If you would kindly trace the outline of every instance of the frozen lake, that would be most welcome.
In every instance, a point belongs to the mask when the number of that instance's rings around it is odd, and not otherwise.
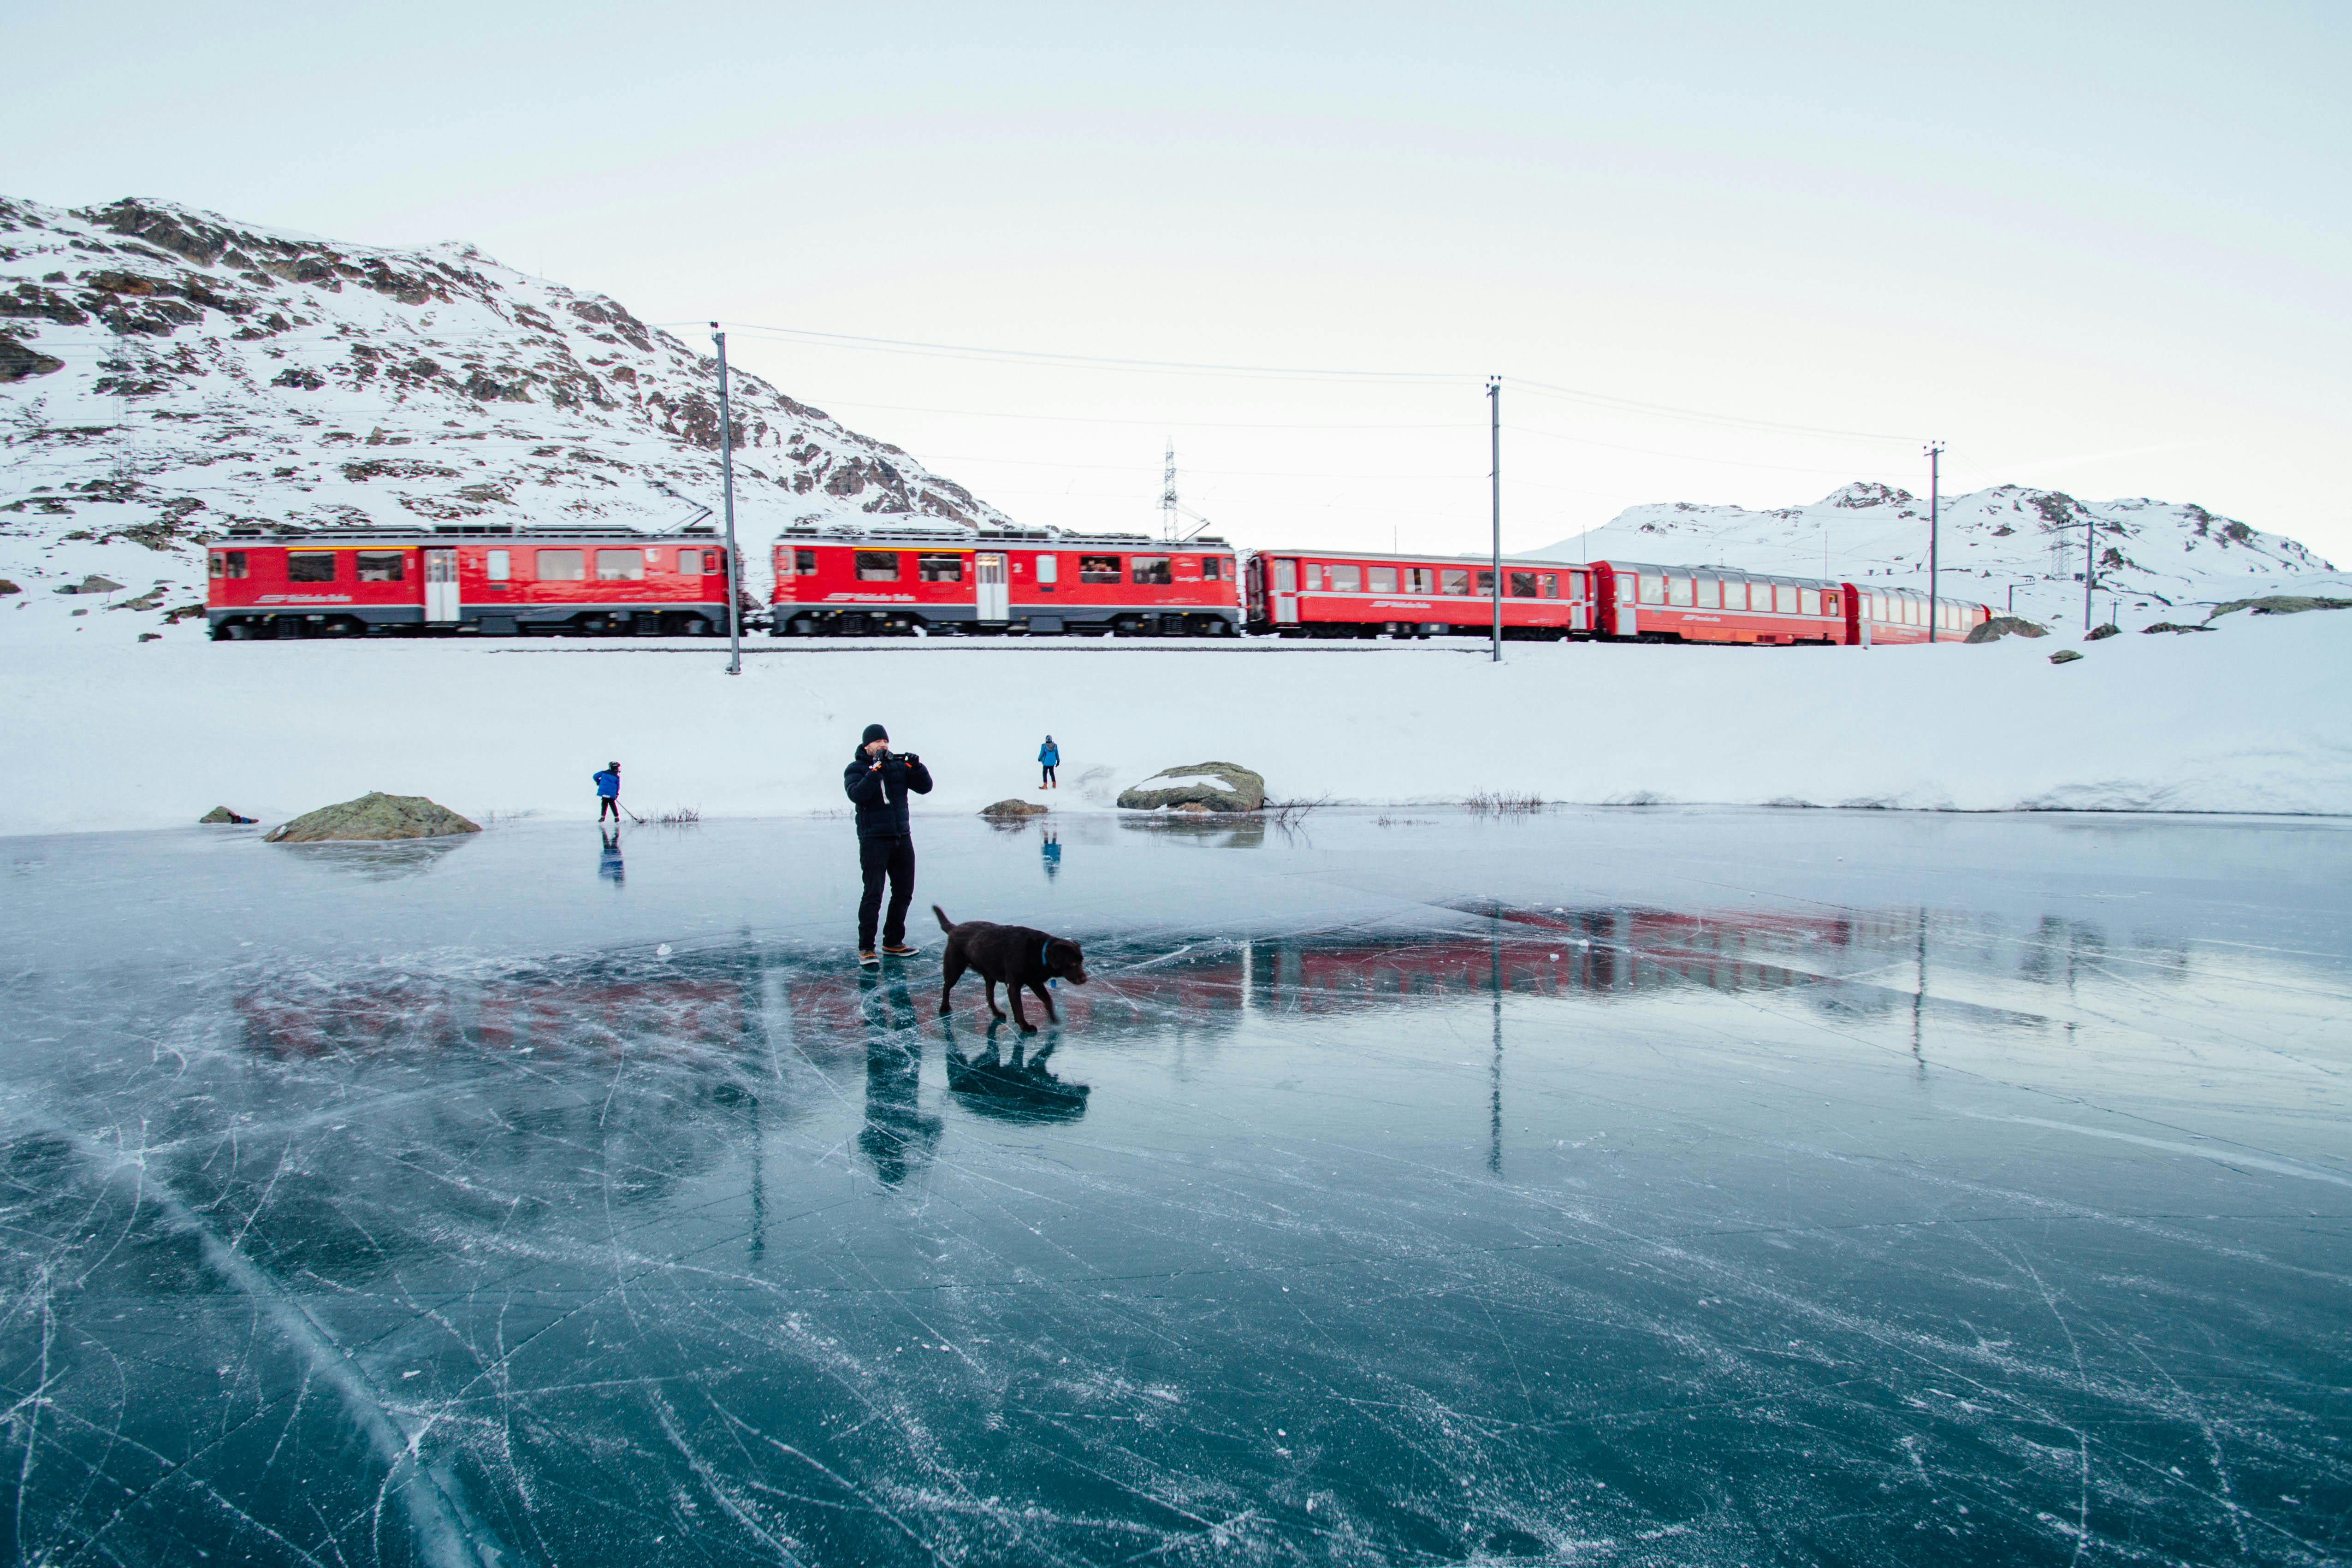
[[[922,907],[1045,926],[1085,942],[1097,983],[1060,992],[1063,1028],[991,1037],[972,979],[937,1018],[938,949],[873,977],[849,962],[855,857],[845,821],[724,821],[683,831],[519,821],[454,845],[277,848],[239,829],[1,841],[7,1552],[23,1563],[2336,1563],[2352,1549],[2352,825],[2318,821],[1603,810],[1495,821],[1428,810],[1312,815],[1301,830],[1145,831],[1100,817],[1003,832],[962,818],[919,821]]]

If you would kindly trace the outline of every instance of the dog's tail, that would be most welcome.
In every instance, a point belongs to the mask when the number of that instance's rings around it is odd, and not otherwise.
[[[945,932],[953,933],[953,925],[939,905],[932,904],[932,911],[941,928]]]

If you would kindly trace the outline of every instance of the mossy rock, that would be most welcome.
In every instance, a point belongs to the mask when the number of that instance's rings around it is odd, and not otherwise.
[[[2082,660],[2084,656],[2080,651],[2073,649],[2061,649],[2049,656],[2049,661],[2053,664],[2063,664]]]
[[[1265,785],[1261,774],[1228,762],[1206,762],[1165,769],[1118,795],[1116,803],[1119,809],[1144,810],[1196,806],[1213,812],[1244,813],[1260,810],[1265,800]]]
[[[397,796],[373,791],[358,799],[314,810],[283,824],[264,836],[271,842],[373,841],[433,838],[481,831],[478,825],[424,797]]]
[[[2003,615],[1993,617],[1971,629],[1963,640],[1966,643],[1981,643],[1994,642],[2006,635],[2014,635],[2026,638],[2039,638],[2047,635],[2047,629],[2029,620],[2020,617]]]
[[[238,814],[225,806],[217,806],[199,820],[200,824],[250,824],[257,819]]]
[[[983,808],[980,813],[982,817],[993,820],[1019,820],[1047,814],[1049,808],[1044,804],[1033,802],[1017,798],[1006,798]]]

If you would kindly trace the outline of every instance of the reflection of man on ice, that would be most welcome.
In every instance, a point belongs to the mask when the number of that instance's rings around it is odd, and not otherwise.
[[[625,869],[617,825],[616,827],[601,830],[602,846],[599,866],[599,876],[612,882],[617,890],[625,884]]]

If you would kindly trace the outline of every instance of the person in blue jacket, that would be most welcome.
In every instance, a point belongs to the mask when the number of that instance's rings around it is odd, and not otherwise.
[[[617,798],[620,788],[620,764],[616,761],[608,762],[607,768],[592,775],[600,800],[598,821],[600,825],[608,816],[617,824],[621,819]]]
[[[868,725],[845,772],[845,791],[855,806],[864,890],[858,912],[858,961],[863,967],[879,967],[874,943],[886,876],[889,885],[888,906],[881,925],[882,951],[895,957],[910,956],[917,950],[906,942],[906,914],[913,895],[915,870],[907,795],[931,792],[934,780],[917,755],[891,752],[884,726]]]
[[[1058,788],[1056,772],[1059,760],[1058,747],[1049,733],[1045,739],[1038,755],[1042,771],[1042,778],[1039,789]]]

